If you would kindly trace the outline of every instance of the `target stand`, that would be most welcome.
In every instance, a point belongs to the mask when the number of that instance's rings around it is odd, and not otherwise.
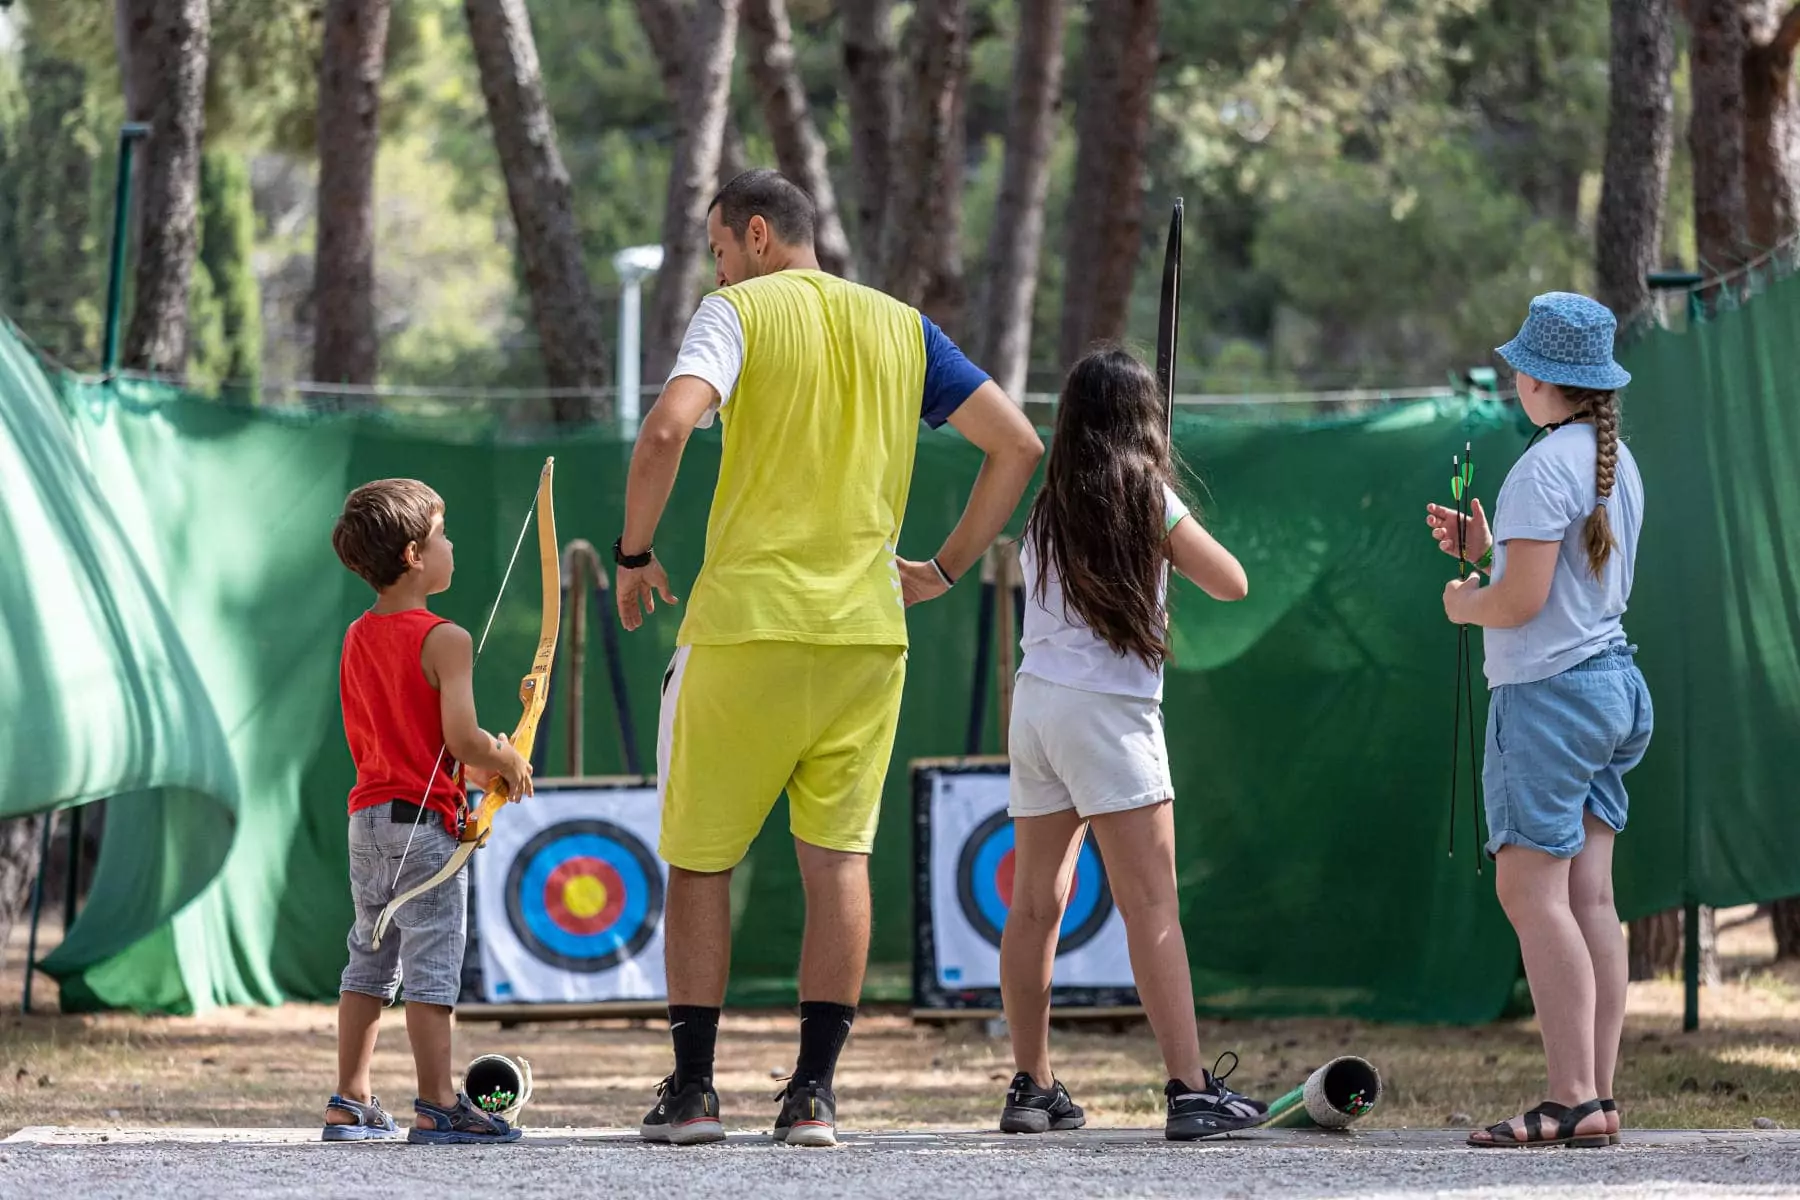
[[[1005,758],[917,759],[911,764],[915,851],[914,905],[913,1020],[936,1022],[1001,1016],[999,945],[1013,891],[1013,824],[1006,811],[1011,783]],[[1124,1020],[1142,1016],[1131,972],[1124,924],[1116,908],[1096,842],[1088,836],[1079,853],[1074,882],[1063,919],[1052,983],[1053,1016]]]
[[[664,1012],[663,915],[668,875],[656,852],[661,812],[654,781],[637,777],[543,779],[535,783],[533,796],[506,811],[495,821],[488,842],[472,858],[470,931],[459,1014],[465,1019],[511,1022],[603,1016],[653,1016]]]

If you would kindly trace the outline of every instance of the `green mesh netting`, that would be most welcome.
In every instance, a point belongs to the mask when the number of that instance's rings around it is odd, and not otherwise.
[[[460,410],[302,420],[231,408],[146,383],[104,386],[46,373],[9,331],[0,335],[0,543],[12,568],[1,583],[0,816],[110,797],[104,853],[88,906],[50,963],[68,1006],[176,1010],[334,996],[348,920],[343,800],[353,774],[339,724],[335,670],[342,631],[369,595],[332,557],[327,532],[346,491],[375,476],[417,475],[445,495],[460,570],[439,610],[479,628],[548,452],[557,455],[558,532],[608,546],[619,526],[628,443],[606,434],[501,442],[492,417]],[[1446,497],[1450,456],[1474,442],[1478,493],[1490,500],[1528,433],[1515,409],[1446,397],[1353,416],[1278,422],[1183,415],[1176,437],[1202,483],[1206,520],[1249,568],[1251,598],[1226,606],[1181,589],[1165,708],[1175,775],[1184,914],[1201,1006],[1230,1014],[1334,1013],[1392,1019],[1476,1022],[1500,1013],[1517,974],[1517,946],[1476,863],[1467,800],[1456,813],[1458,856],[1447,858],[1449,746],[1456,638],[1438,599],[1450,568],[1423,531],[1422,505]],[[1790,282],[1683,335],[1653,334],[1632,347],[1625,424],[1647,481],[1648,516],[1629,626],[1658,705],[1657,742],[1632,781],[1633,813],[1617,866],[1621,910],[1633,916],[1693,899],[1721,905],[1800,893],[1800,838],[1782,758],[1800,725],[1800,579],[1786,531],[1800,527],[1800,384],[1781,359],[1800,339],[1800,284]],[[975,588],[914,612],[908,686],[874,862],[876,998],[903,998],[912,924],[907,760],[962,751],[976,632]],[[790,1002],[803,909],[784,813],[777,810],[735,889],[734,1003]],[[901,551],[923,558],[956,520],[979,461],[971,447],[946,432],[924,434]],[[537,572],[517,572],[477,672],[478,704],[491,726],[509,727],[538,626]],[[697,569],[719,443],[711,432],[695,437],[657,542],[680,589]],[[673,646],[675,617],[622,640],[643,756],[652,752],[657,682]],[[599,655],[589,653],[588,772],[623,769]],[[563,763],[561,720],[551,722],[550,774]]]

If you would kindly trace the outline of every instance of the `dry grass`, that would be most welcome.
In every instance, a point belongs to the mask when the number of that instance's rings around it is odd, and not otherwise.
[[[327,1005],[225,1010],[199,1018],[18,1015],[20,945],[0,988],[0,1135],[27,1124],[304,1126],[316,1123],[335,1076],[335,1015]],[[1758,967],[1773,954],[1766,921],[1733,928],[1722,937],[1728,983],[1702,992],[1703,1030],[1680,1034],[1681,988],[1675,981],[1633,985],[1618,1095],[1628,1124],[1644,1127],[1743,1128],[1762,1115],[1791,1128],[1800,1124],[1800,975]],[[1386,1094],[1369,1125],[1426,1127],[1494,1121],[1541,1099],[1542,1063],[1534,1022],[1508,1022],[1482,1028],[1388,1026],[1340,1020],[1206,1022],[1201,1033],[1208,1053],[1235,1048],[1244,1061],[1231,1082],[1254,1095],[1273,1096],[1299,1083],[1312,1067],[1341,1052],[1363,1055],[1382,1071]],[[915,1027],[902,1013],[875,1011],[860,1018],[840,1072],[840,1101],[848,1126],[991,1127],[1011,1066],[1006,1044],[977,1026]],[[609,1021],[507,1028],[472,1022],[459,1030],[459,1057],[495,1051],[530,1058],[540,1079],[527,1117],[532,1125],[635,1126],[670,1061],[665,1031],[653,1024]],[[1060,1027],[1055,1036],[1057,1068],[1097,1125],[1150,1126],[1160,1119],[1160,1065],[1149,1032],[1139,1024],[1120,1033]],[[793,1063],[794,1023],[785,1015],[728,1014],[722,1035],[719,1084],[729,1125],[753,1129],[773,1118],[774,1077]],[[412,1091],[403,1023],[396,1013],[384,1026],[376,1067],[377,1089],[402,1110]],[[54,1003],[54,987],[41,979],[34,1008]]]

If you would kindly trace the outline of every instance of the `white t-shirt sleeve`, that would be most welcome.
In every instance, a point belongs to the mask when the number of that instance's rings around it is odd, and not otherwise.
[[[1581,444],[1572,438],[1540,447],[1537,452],[1521,458],[1506,478],[1496,502],[1496,512],[1492,527],[1495,540],[1505,542],[1517,539],[1562,542],[1570,526],[1585,516],[1583,488],[1576,475],[1575,463],[1586,464],[1579,455],[1570,452]]]
[[[1165,534],[1171,532],[1178,523],[1191,512],[1170,485],[1163,484],[1165,504]]]
[[[741,370],[744,356],[744,340],[741,322],[735,308],[721,296],[712,295],[703,299],[689,325],[669,377],[670,381],[681,376],[694,376],[707,382],[716,390],[720,398],[718,406],[707,411],[697,424],[700,429],[713,425],[717,408],[728,404]]]

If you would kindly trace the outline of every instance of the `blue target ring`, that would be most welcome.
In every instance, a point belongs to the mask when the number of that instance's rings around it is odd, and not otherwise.
[[[959,903],[967,920],[982,938],[998,948],[1010,905],[1014,827],[1006,811],[1002,808],[980,823],[968,836],[957,860],[957,888]],[[1103,864],[1091,837],[1085,835],[1077,858],[1076,877],[1060,925],[1057,953],[1061,955],[1080,948],[1094,938],[1113,912],[1113,900]]]
[[[597,974],[633,957],[651,940],[663,914],[664,887],[654,856],[634,834],[604,819],[583,819],[557,823],[535,834],[515,856],[506,876],[505,899],[509,925],[522,944],[541,961],[571,971]]]

